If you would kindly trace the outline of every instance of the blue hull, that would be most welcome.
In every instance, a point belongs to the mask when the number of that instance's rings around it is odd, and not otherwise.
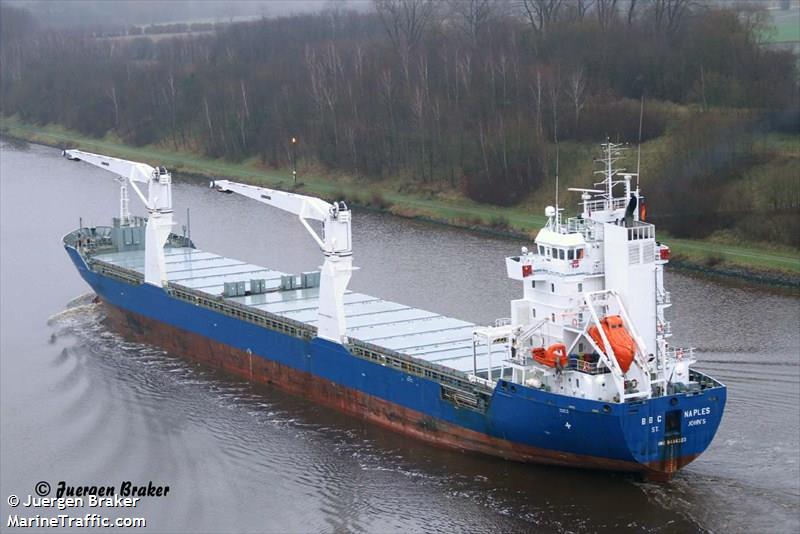
[[[346,347],[319,338],[301,339],[177,299],[162,289],[148,284],[129,284],[91,270],[81,254],[69,244],[65,248],[83,278],[103,301],[129,315],[170,330],[172,336],[203,340],[213,346],[229,347],[232,354],[249,356],[251,379],[254,359],[257,367],[302,378],[315,386],[307,396],[428,441],[465,450],[483,452],[515,460],[639,472],[653,479],[666,479],[703,452],[711,442],[720,424],[726,399],[726,388],[721,385],[690,393],[675,394],[639,402],[607,403],[559,395],[500,380],[483,410],[467,408],[445,397],[441,382],[350,354]],[[337,401],[326,402],[332,390],[337,390]],[[198,357],[187,350],[188,357]],[[275,385],[284,385],[276,378]]]

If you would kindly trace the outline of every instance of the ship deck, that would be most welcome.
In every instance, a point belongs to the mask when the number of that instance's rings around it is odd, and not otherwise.
[[[477,326],[472,323],[368,295],[348,290],[344,298],[347,332],[348,336],[416,358],[464,372],[473,372],[472,332]],[[214,296],[222,296],[225,283],[262,279],[266,280],[266,293],[235,297],[224,297],[228,300],[311,325],[316,327],[319,288],[280,290],[281,278],[285,273],[194,248],[165,248],[165,257],[168,281]],[[144,250],[95,254],[96,260],[144,273]],[[477,370],[485,375],[490,359],[484,347],[478,347]],[[498,369],[506,353],[496,345],[491,358],[492,369]]]

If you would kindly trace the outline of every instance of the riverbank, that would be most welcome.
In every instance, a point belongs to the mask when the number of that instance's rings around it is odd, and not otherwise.
[[[0,121],[0,134],[9,138],[61,148],[72,147],[133,160],[157,162],[174,170],[177,176],[204,181],[210,178],[227,178],[278,189],[293,190],[327,198],[343,198],[354,206],[515,239],[531,239],[545,221],[545,217],[520,208],[505,208],[477,203],[460,197],[443,199],[429,191],[412,191],[395,183],[371,183],[347,177],[329,178],[313,173],[303,173],[298,186],[293,184],[290,172],[263,168],[256,160],[249,160],[239,163],[208,159],[189,152],[173,151],[156,146],[133,147],[109,137],[101,139],[89,138],[57,126],[33,126],[3,117]],[[702,240],[676,239],[662,234],[661,238],[672,248],[675,267],[709,276],[738,280],[791,289],[800,291],[800,252],[784,248],[776,250],[746,245],[726,244]]]

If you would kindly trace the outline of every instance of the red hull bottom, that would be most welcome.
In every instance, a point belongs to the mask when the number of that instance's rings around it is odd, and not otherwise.
[[[675,472],[693,460],[695,455],[675,458],[668,462],[658,462],[651,465],[554,451],[515,443],[460,427],[407,408],[269,360],[249,354],[201,335],[195,334],[105,303],[109,312],[107,319],[112,329],[129,339],[145,344],[156,345],[172,354],[206,364],[255,383],[275,386],[286,392],[355,416],[396,432],[410,436],[438,446],[463,451],[476,452],[515,461],[639,473],[651,481],[668,481]]]

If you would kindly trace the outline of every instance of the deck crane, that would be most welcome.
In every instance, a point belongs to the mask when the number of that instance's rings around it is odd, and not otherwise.
[[[344,296],[353,270],[352,255],[351,213],[344,202],[330,203],[318,198],[223,180],[212,181],[210,186],[221,192],[238,194],[296,215],[307,231],[320,247],[325,257],[321,270],[320,281],[318,319],[317,324],[319,337],[338,343],[347,343],[344,307]],[[323,222],[322,237],[309,225],[308,219]]]
[[[168,280],[165,266],[164,247],[173,226],[173,218],[171,180],[171,174],[163,167],[154,168],[147,164],[76,150],[64,150],[63,155],[73,160],[81,160],[117,175],[121,188],[120,195],[121,225],[128,219],[127,206],[127,182],[131,185],[147,209],[148,217],[145,233],[145,269],[144,278],[146,283],[162,287]],[[146,198],[136,184],[147,184],[148,189]]]

